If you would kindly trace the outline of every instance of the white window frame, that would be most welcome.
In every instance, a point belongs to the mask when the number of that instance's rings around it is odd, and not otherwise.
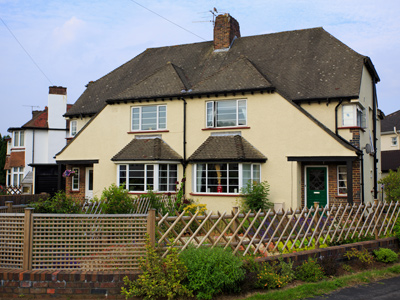
[[[74,121],[70,121],[70,136],[72,137],[76,135],[77,133],[77,120],[72,120]]]
[[[80,172],[79,168],[72,168],[72,172],[73,170],[75,173],[71,180],[71,185],[72,191],[79,191]]]
[[[170,165],[176,165],[176,178],[175,183],[178,179],[179,174],[178,167],[178,163],[174,162],[146,163],[136,162],[138,163],[128,163],[118,164],[117,173],[117,182],[119,185],[123,185],[123,182],[121,182],[120,171],[120,166],[125,166],[126,170],[126,180],[124,186],[129,192],[135,193],[148,192],[147,186],[148,188],[147,167],[149,166],[153,166],[153,191],[158,192],[166,193],[171,192],[176,192],[176,185],[170,188],[169,184],[167,184],[167,190],[163,191],[159,191],[160,185],[160,170],[159,165],[168,165],[168,180],[170,175]],[[130,191],[129,188],[129,165],[133,164],[144,165],[144,190]]]
[[[150,105],[146,106],[132,106],[131,109],[131,131],[149,131],[166,130],[167,128],[167,105]],[[145,107],[156,107],[156,128],[154,129],[142,129],[142,109]],[[133,120],[133,111],[136,109],[140,110],[139,111],[139,128],[134,128]],[[159,121],[160,117],[160,110],[161,106],[165,108],[165,123],[163,127],[161,126]]]
[[[232,127],[247,126],[247,99],[232,99],[230,100],[223,100],[207,101],[206,104],[206,118],[205,116],[206,123],[206,127],[209,128],[217,128]],[[223,101],[236,101],[236,120],[235,125],[229,126],[218,126],[216,121],[217,119],[217,114],[216,107],[215,103],[221,102],[225,102]],[[242,103],[240,102],[244,102],[245,106],[245,120],[244,124],[239,124],[239,103]],[[209,118],[208,111],[209,107],[211,110],[211,120],[209,120]],[[209,121],[210,121],[211,124],[209,126]]]
[[[13,147],[24,147],[24,131],[14,131],[13,134]]]
[[[337,192],[338,196],[347,196],[347,192],[345,193],[340,193],[340,185],[339,183],[340,181],[345,182],[346,188],[346,192],[347,190],[347,166],[345,165],[338,165],[337,168]],[[346,180],[340,180],[339,177],[340,174],[346,174]],[[345,172],[340,172],[340,168],[344,168],[345,170]]]
[[[395,137],[391,137],[391,146],[398,146],[398,137],[397,136]]]
[[[366,110],[362,107],[360,105],[354,104],[350,104],[346,105],[342,105],[342,126],[345,127],[355,127],[366,128],[367,126]],[[347,116],[344,114],[350,114],[353,116]]]
[[[243,182],[243,165],[251,165],[251,176],[250,180],[253,181],[261,182],[262,174],[261,168],[261,164],[259,163],[238,163],[238,184],[237,191],[233,193],[225,192],[218,193],[216,192],[207,192],[208,188],[207,184],[208,180],[208,177],[206,177],[206,192],[202,192],[198,190],[197,183],[197,171],[198,165],[202,164],[206,164],[207,168],[206,172],[208,173],[208,164],[223,164],[230,165],[228,164],[233,164],[235,163],[230,163],[222,162],[224,163],[214,162],[205,162],[203,163],[197,163],[193,165],[193,182],[192,189],[194,193],[199,194],[211,194],[232,195],[236,195],[240,194],[241,190],[245,185],[246,183]],[[254,166],[258,166],[259,170],[259,178],[255,181],[254,174]]]
[[[24,173],[24,167],[12,167],[11,172],[11,185],[14,186],[21,186],[22,184],[23,177]],[[18,180],[15,180],[15,176],[17,176],[16,179]],[[15,182],[16,181],[18,182]]]

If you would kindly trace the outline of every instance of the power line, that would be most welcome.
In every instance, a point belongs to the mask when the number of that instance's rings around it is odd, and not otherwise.
[[[205,41],[207,41],[207,40],[200,36],[194,33],[179,25],[170,20],[159,14],[154,11],[153,11],[146,7],[133,0],[129,0],[132,2],[138,5],[154,14],[169,22],[178,27],[196,36]]]
[[[34,64],[44,76],[50,83],[53,87],[54,84],[52,82],[39,66],[28,52],[23,46],[4,21],[0,16],[0,19],[4,25],[8,30],[20,46],[28,56]]]

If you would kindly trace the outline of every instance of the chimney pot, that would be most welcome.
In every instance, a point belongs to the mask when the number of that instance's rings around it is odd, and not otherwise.
[[[50,86],[49,89],[49,94],[60,95],[67,95],[67,89],[66,87],[58,86]]]
[[[231,44],[235,37],[240,38],[240,29],[238,21],[234,18],[228,14],[218,15],[215,20],[214,31],[214,50],[223,49],[228,49],[231,45]]]

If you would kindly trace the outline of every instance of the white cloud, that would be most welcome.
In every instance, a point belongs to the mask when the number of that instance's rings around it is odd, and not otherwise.
[[[53,35],[54,41],[55,42],[57,46],[62,46],[70,43],[76,41],[77,37],[82,34],[82,30],[83,30],[85,26],[85,22],[73,16],[60,27],[56,27],[53,31]]]

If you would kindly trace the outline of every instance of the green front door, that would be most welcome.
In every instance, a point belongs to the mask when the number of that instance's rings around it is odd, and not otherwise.
[[[327,168],[323,167],[306,167],[306,189],[307,203],[307,207],[313,206],[315,201],[319,202],[320,206],[325,206],[327,203]]]

